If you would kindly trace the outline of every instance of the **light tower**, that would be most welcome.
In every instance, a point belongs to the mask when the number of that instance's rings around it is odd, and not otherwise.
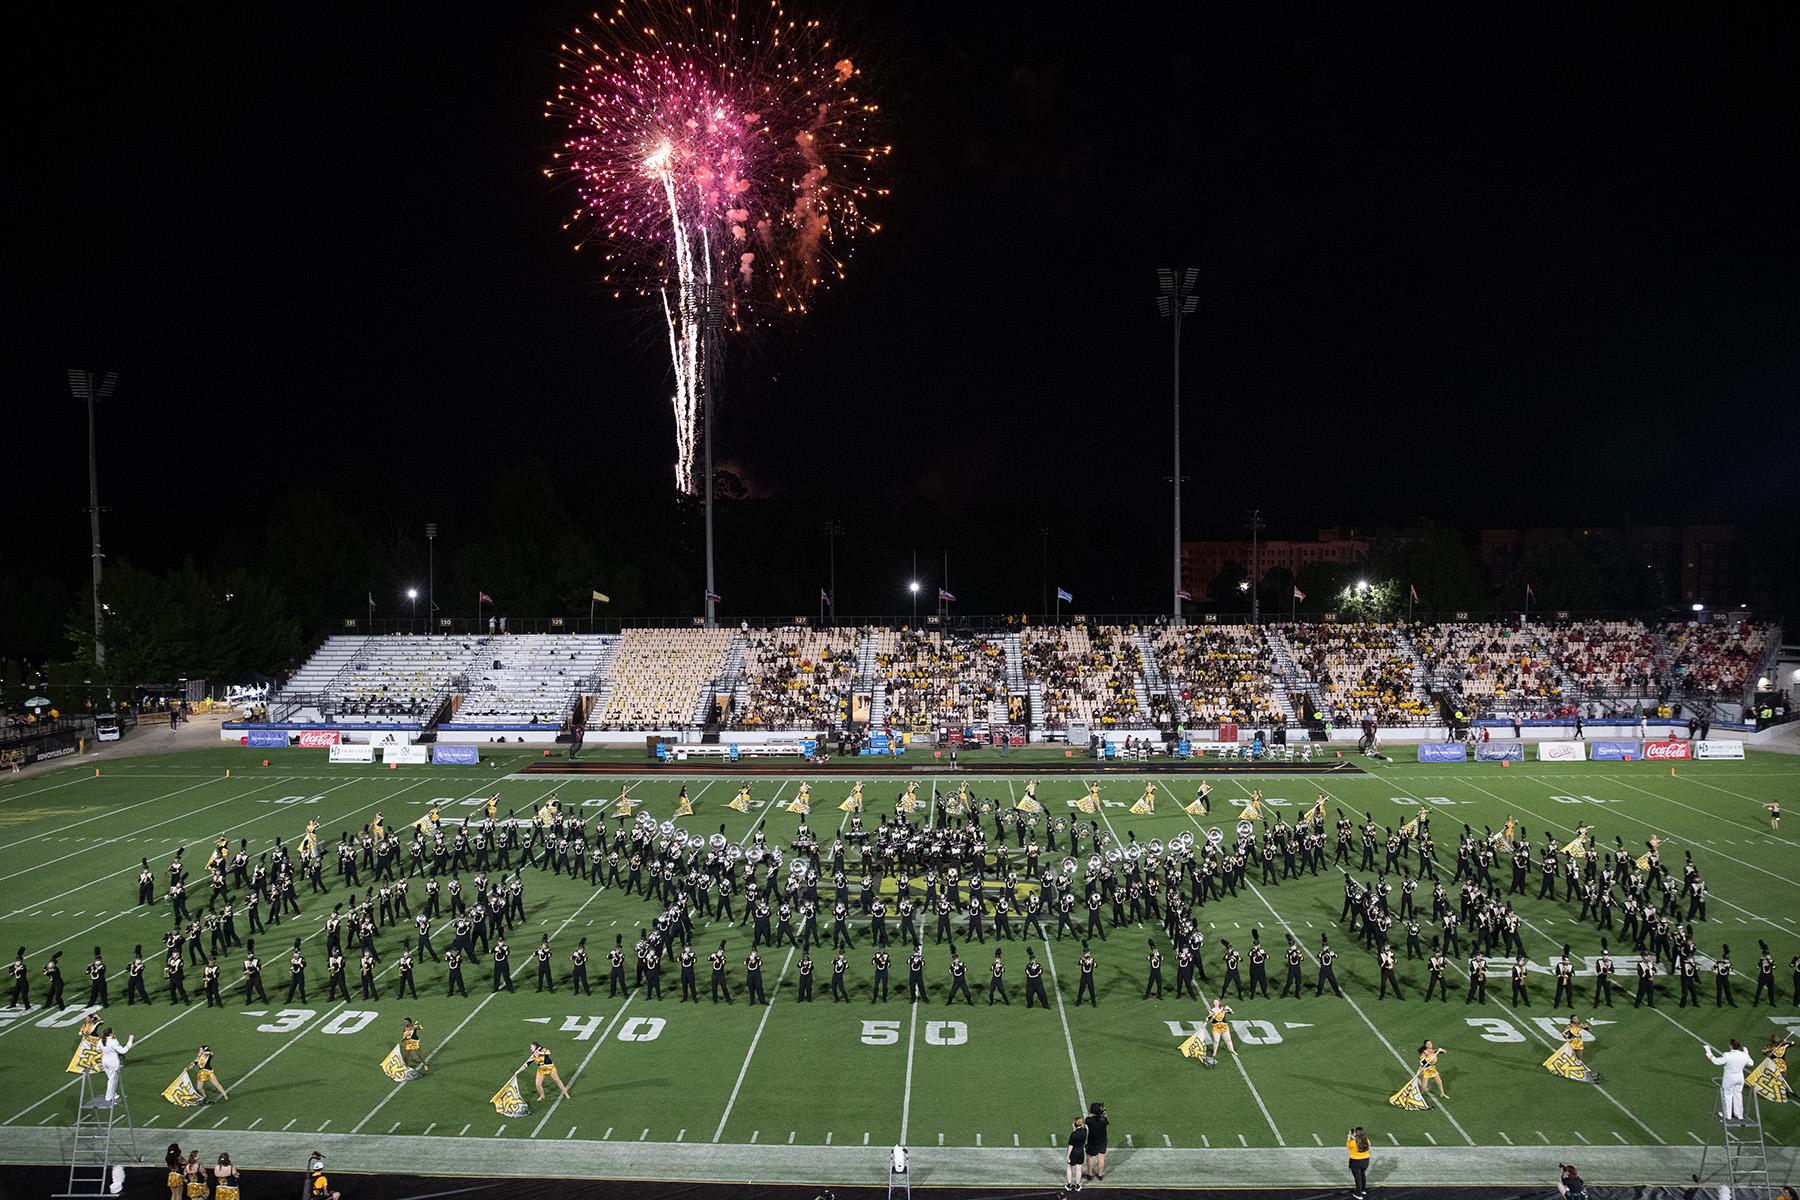
[[[715,416],[715,394],[719,389],[722,372],[721,358],[724,351],[723,333],[730,306],[727,291],[722,285],[709,282],[693,287],[694,320],[700,336],[702,420],[705,522],[705,588],[704,623],[709,629],[716,626],[715,606],[717,601],[714,565],[714,511],[713,428]]]
[[[94,629],[94,658],[96,666],[104,666],[103,619],[101,595],[103,553],[101,545],[97,485],[97,462],[95,432],[95,401],[111,397],[116,386],[117,372],[92,372],[70,368],[67,373],[70,389],[75,399],[86,402],[88,421],[88,451],[90,484],[89,510],[90,517]]]
[[[1160,267],[1157,271],[1160,291],[1157,301],[1160,316],[1172,319],[1173,343],[1173,416],[1172,435],[1173,457],[1172,489],[1173,495],[1173,561],[1172,614],[1176,624],[1180,624],[1182,615],[1181,549],[1182,543],[1180,420],[1180,359],[1182,318],[1195,312],[1197,308],[1196,286],[1198,273],[1196,268],[1173,269]]]

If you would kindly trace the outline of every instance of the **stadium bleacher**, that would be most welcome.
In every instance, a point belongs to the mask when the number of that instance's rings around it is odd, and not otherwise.
[[[1739,703],[1777,642],[1770,628],[1749,623],[1648,625],[1630,620],[1528,624],[1478,622],[1134,626],[1076,624],[988,631],[884,628],[630,629],[621,635],[521,634],[480,637],[335,637],[326,639],[270,702],[276,720],[293,723],[426,725],[452,702],[446,726],[515,725],[563,728],[584,710],[589,731],[689,730],[719,719],[713,696],[730,695],[725,729],[763,734],[828,730],[847,721],[853,691],[871,695],[874,724],[918,733],[1013,722],[1053,734],[1081,722],[1097,730],[1202,728],[1228,723],[1267,729],[1294,721],[1296,699],[1309,696],[1335,724],[1351,725],[1369,715],[1385,726],[1436,725],[1449,716],[1543,718],[1632,714],[1677,701],[1707,709]]]

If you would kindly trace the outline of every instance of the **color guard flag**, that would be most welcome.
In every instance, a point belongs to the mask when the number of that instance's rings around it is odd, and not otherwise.
[[[526,1116],[530,1110],[519,1089],[517,1077],[513,1076],[492,1098],[491,1102],[496,1111],[501,1115],[510,1118]]]
[[[1153,803],[1148,796],[1137,799],[1128,811],[1134,815],[1151,815],[1154,811]]]
[[[1203,800],[1197,799],[1186,805],[1184,810],[1187,814],[1195,816],[1205,815],[1207,811]]]
[[[188,1072],[184,1070],[162,1093],[163,1097],[177,1107],[191,1107],[202,1104],[202,1096],[195,1088]]]
[[[747,793],[741,790],[726,806],[741,813],[747,813],[749,806]]]
[[[627,795],[621,795],[615,803],[614,816],[630,816],[636,803]]]
[[[797,797],[786,806],[786,811],[791,814],[806,815],[810,814],[810,799],[805,797]]]
[[[400,1047],[395,1045],[381,1063],[382,1072],[395,1081],[407,1081],[416,1077],[417,1072],[406,1064]]]
[[[1388,1098],[1390,1104],[1408,1111],[1422,1111],[1428,1108],[1416,1075],[1409,1079],[1402,1089]]]
[[[862,810],[862,800],[860,795],[853,793],[839,804],[840,811],[849,812],[857,812]]]
[[[1765,1056],[1759,1064],[1746,1076],[1746,1080],[1762,1099],[1774,1103],[1786,1103],[1791,1099],[1792,1093],[1785,1077],[1778,1068],[1771,1057]]]
[[[79,1075],[101,1071],[101,1053],[97,1039],[83,1037],[80,1041],[67,1067],[67,1072]]]
[[[693,810],[690,798],[684,793],[679,799],[677,808],[673,815],[677,817],[692,815]]]
[[[1079,798],[1076,802],[1077,809],[1085,814],[1092,814],[1096,812],[1098,807],[1094,795],[1090,793]]]
[[[1206,1050],[1204,1039],[1198,1034],[1193,1034],[1180,1043],[1177,1051],[1185,1058],[1191,1058],[1202,1059],[1206,1057]]]
[[[1043,810],[1040,803],[1029,794],[1017,802],[1015,807],[1019,810],[1028,813],[1039,813]]]
[[[1541,1064],[1547,1069],[1563,1078],[1581,1082],[1588,1082],[1591,1074],[1585,1064],[1572,1053],[1566,1043]]]

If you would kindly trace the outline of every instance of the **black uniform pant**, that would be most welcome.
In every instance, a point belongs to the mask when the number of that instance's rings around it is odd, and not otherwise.
[[[1429,974],[1425,1000],[1429,1002],[1435,990],[1440,1002],[1447,1002],[1447,986],[1442,974]]]
[[[1077,1008],[1085,994],[1091,1005],[1097,1008],[1097,998],[1092,973],[1083,973],[1079,981],[1076,1003]]]
[[[1599,1006],[1604,996],[1604,1003],[1609,1007],[1613,1007],[1613,984],[1610,976],[1601,975],[1597,977],[1592,1005]]]
[[[1028,976],[1026,983],[1026,1005],[1028,1009],[1032,1007],[1034,998],[1046,1008],[1050,1008],[1041,977],[1035,979]]]
[[[467,996],[465,984],[460,966],[450,970],[448,975],[446,996],[457,995]]]
[[[491,993],[496,993],[503,987],[511,993],[515,990],[512,978],[509,971],[505,966],[497,964],[494,968],[491,989]]]
[[[1731,982],[1729,976],[1723,975],[1715,975],[1715,1006],[1728,1005],[1732,1007],[1736,1007],[1735,999]]]
[[[1477,979],[1472,977],[1465,1001],[1466,1004],[1478,1001],[1482,1004],[1486,1004],[1486,988],[1485,979]]]
[[[328,1003],[338,997],[341,992],[342,999],[348,1002],[351,998],[348,992],[347,985],[343,975],[336,973],[328,975],[328,990],[326,999]]]
[[[410,994],[412,998],[416,999],[418,995],[414,978],[410,971],[399,976],[396,998],[401,998]]]
[[[1526,984],[1516,979],[1511,981],[1511,1002],[1516,1005],[1530,1007],[1530,1000]]]
[[[541,992],[547,989],[554,994],[554,981],[550,967],[547,962],[539,962],[534,990]]]
[[[760,972],[747,975],[747,989],[749,996],[749,1003],[753,1005],[761,1004],[765,1006],[768,1002]]]
[[[300,1001],[306,1002],[306,991],[304,974],[292,974],[290,978],[290,982],[285,1001],[290,1003],[294,1001],[297,992]]]
[[[710,980],[711,1001],[716,1004],[722,995],[726,1003],[730,1004],[734,1002],[726,977],[721,972],[714,972]],[[623,984],[622,972],[616,972],[619,984]]]
[[[908,997],[909,1002],[928,1000],[928,996],[923,974],[919,972],[909,972]]]
[[[207,983],[206,988],[206,1007],[225,1007],[221,997],[218,982],[214,980]],[[146,994],[145,1001],[149,1002]]]
[[[988,996],[988,1005],[992,1006],[996,998],[1010,1007],[1010,999],[1005,988],[1003,981],[1000,977],[993,977],[990,984],[990,990]]]
[[[1390,984],[1397,999],[1404,999],[1396,974],[1393,969],[1384,967],[1380,973],[1380,987],[1377,1000],[1384,999]]]
[[[804,972],[799,975],[797,990],[796,1001],[809,1003],[813,1001],[813,975],[809,972]]]
[[[1290,989],[1293,996],[1297,998],[1301,995],[1303,984],[1299,967],[1295,965],[1288,968],[1283,990],[1280,996],[1284,998],[1290,994]]]
[[[259,974],[247,975],[244,984],[244,1002],[246,1006],[252,1002],[253,997],[263,1002],[269,1002]]]
[[[953,980],[946,1001],[946,1005],[953,1004],[956,996],[960,993],[971,1006],[973,1003],[972,996],[967,984],[966,976],[960,975],[953,975]]]
[[[1640,976],[1633,1004],[1634,1009],[1647,1002],[1650,1007],[1654,1008],[1655,992],[1654,984],[1651,979]]]
[[[139,997],[148,1005],[150,1001],[142,974],[128,976],[126,1003],[130,1005]],[[1773,1002],[1773,990],[1771,986],[1771,998]]]

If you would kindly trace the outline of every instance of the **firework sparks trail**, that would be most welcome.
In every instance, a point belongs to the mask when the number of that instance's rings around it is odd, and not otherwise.
[[[546,176],[568,176],[580,201],[563,228],[580,229],[576,249],[596,235],[606,244],[604,280],[617,296],[659,294],[667,328],[675,381],[676,479],[681,491],[692,492],[707,345],[701,325],[709,298],[723,291],[729,333],[807,310],[816,291],[842,276],[853,237],[881,229],[864,214],[868,202],[887,193],[871,177],[892,147],[875,144],[871,132],[879,107],[860,95],[856,63],[835,50],[818,21],[788,17],[776,2],[752,17],[722,1],[681,8],[655,0],[627,0],[562,47],[565,77],[546,106],[546,116],[563,122],[567,135]]]

